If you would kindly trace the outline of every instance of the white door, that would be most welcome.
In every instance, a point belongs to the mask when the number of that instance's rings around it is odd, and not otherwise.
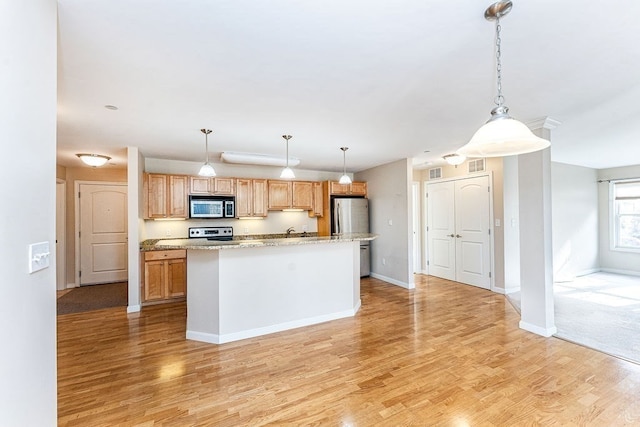
[[[79,184],[80,252],[78,256],[80,260],[80,285],[127,281],[127,189],[126,184]]]
[[[488,289],[490,288],[490,205],[489,180],[488,176],[474,178],[455,181],[455,187],[456,269],[456,281]]]
[[[456,280],[455,275],[455,220],[454,197],[454,181],[449,181],[433,184],[429,184],[427,192],[427,218],[428,252],[429,256],[428,269],[429,274],[435,276],[451,280]]]
[[[428,271],[430,275],[490,289],[491,248],[490,243],[490,205],[489,176],[478,177],[438,183],[428,185],[427,231],[429,246],[429,260]]]

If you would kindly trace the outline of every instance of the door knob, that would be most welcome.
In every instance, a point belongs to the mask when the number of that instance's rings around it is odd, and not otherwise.
[[[453,234],[451,234],[447,236],[451,237],[455,237],[455,235]]]
[[[461,238],[462,236],[458,234],[456,234],[455,237],[457,238]]]

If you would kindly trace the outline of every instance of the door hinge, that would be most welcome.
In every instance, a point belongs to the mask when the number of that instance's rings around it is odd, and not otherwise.
[[[80,239],[81,235],[81,231],[78,232],[78,236]]]
[[[81,196],[81,194],[79,191],[78,193],[78,198],[82,197]]]
[[[488,188],[488,192],[490,192],[490,188],[488,185],[487,190]]]
[[[427,225],[426,229],[427,233],[429,231],[429,227]]]
[[[491,235],[491,229],[488,229],[488,234]]]
[[[426,262],[427,267],[428,265],[429,267],[429,263],[430,263],[428,259]]]
[[[81,277],[82,273],[83,272],[79,271],[79,277]]]
[[[490,271],[489,273],[489,278],[493,277],[492,276],[492,274]]]

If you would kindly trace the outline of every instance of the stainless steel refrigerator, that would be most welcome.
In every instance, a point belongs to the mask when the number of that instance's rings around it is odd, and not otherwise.
[[[331,229],[332,235],[337,235],[353,233],[369,233],[369,222],[368,199],[364,198],[348,198],[334,197],[331,201],[332,208],[331,213]],[[360,277],[370,276],[370,241],[360,241]]]

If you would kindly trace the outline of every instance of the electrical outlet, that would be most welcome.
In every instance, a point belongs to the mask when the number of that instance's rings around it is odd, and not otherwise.
[[[386,259],[384,258],[382,258],[382,264],[385,265],[386,265]]]
[[[302,227],[302,231],[305,232],[309,231],[308,230],[308,227],[305,223]]]
[[[249,229],[248,227],[244,227],[243,230],[244,234],[248,234],[249,233]]]
[[[166,229],[165,236],[167,237],[171,237],[171,229]]]

